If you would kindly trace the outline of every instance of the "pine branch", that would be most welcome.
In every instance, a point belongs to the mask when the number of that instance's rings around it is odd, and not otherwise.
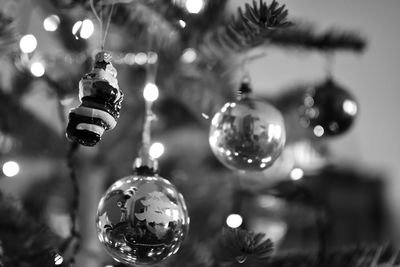
[[[53,254],[56,249],[59,240],[51,231],[28,216],[22,209],[17,200],[4,196],[0,191],[0,239],[2,243],[4,255],[4,262],[5,266],[54,266],[54,259]]]
[[[356,52],[362,52],[366,46],[366,40],[359,33],[352,31],[346,31],[338,29],[331,29],[324,32],[318,32],[311,26],[296,22],[294,27],[287,19],[288,12],[284,5],[280,5],[274,0],[269,6],[261,0],[259,4],[254,1],[252,6],[246,3],[244,11],[240,8],[238,10],[238,16],[232,19],[228,25],[206,36],[204,45],[200,48],[204,51],[212,50],[214,55],[221,52],[231,53],[244,52],[257,47],[265,45],[272,45],[281,46],[285,48],[301,48],[311,50],[348,50]]]
[[[180,37],[176,27],[173,26],[170,21],[158,12],[150,7],[147,3],[143,3],[138,1],[134,3],[129,6],[129,18],[127,22],[129,26],[129,32],[135,36],[135,40],[138,36],[142,36],[145,44],[150,45],[147,49],[155,49],[156,51],[162,48],[170,50],[179,47],[179,43],[178,41]]]
[[[24,145],[20,148],[25,155],[33,155],[37,156],[38,151],[46,151],[46,156],[61,156],[65,150],[64,146],[65,142],[63,142],[64,138],[58,134],[44,123],[39,120],[29,111],[21,106],[21,103],[12,95],[4,93],[0,87],[0,116],[2,119],[0,123],[0,129],[13,136],[13,137]]]
[[[0,12],[0,55],[4,54],[5,55],[6,55],[15,50],[18,45],[17,46],[18,40],[18,35],[16,29],[15,22],[13,19],[2,12]]]
[[[287,19],[288,12],[284,5],[281,5],[274,0],[269,6],[262,0],[259,1],[259,5],[255,0],[253,0],[253,5],[246,4],[244,10],[239,7],[237,16],[232,18],[230,22],[225,26],[205,37],[211,49],[222,48],[227,51],[234,52],[243,52],[256,47],[264,43],[269,35],[275,30],[289,26],[291,24]]]
[[[226,228],[222,232],[218,240],[218,244],[216,256],[216,259],[222,262],[229,262],[233,263],[235,262],[242,263],[246,261],[264,263],[270,259],[273,249],[273,244],[270,240],[265,238],[265,234],[261,233],[256,234],[242,229],[238,229]]]
[[[286,29],[273,32],[268,38],[268,44],[279,46],[291,47],[296,48],[313,49],[326,51],[331,50],[348,50],[356,52],[362,52],[366,46],[366,41],[359,33],[352,31],[346,31],[332,28],[324,32],[318,32],[311,26],[306,26],[299,23],[297,26]]]

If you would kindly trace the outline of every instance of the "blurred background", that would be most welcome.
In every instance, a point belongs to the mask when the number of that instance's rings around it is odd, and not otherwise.
[[[229,0],[222,13],[206,13],[210,25],[189,16],[201,16],[202,12],[189,12],[186,30],[176,26],[175,17],[156,4],[151,7],[162,14],[182,37],[176,49],[156,40],[151,48],[158,52],[158,73],[156,79],[160,89],[160,98],[153,108],[159,119],[154,123],[154,141],[162,143],[165,149],[159,159],[161,175],[172,181],[186,198],[191,218],[191,234],[188,242],[199,240],[206,243],[224,226],[245,228],[264,233],[275,242],[278,252],[317,251],[322,231],[329,250],[369,242],[397,241],[400,236],[400,182],[398,178],[400,143],[398,139],[400,86],[400,40],[398,33],[400,1],[377,1],[369,0],[355,1],[280,0],[289,11],[289,20],[309,23],[320,33],[334,29],[354,31],[367,41],[363,52],[343,50],[333,51],[333,62],[328,62],[327,52],[307,47],[284,47],[274,44],[257,47],[246,53],[263,56],[250,61],[246,67],[255,96],[272,103],[283,113],[288,138],[285,150],[272,167],[258,174],[243,174],[226,169],[213,155],[208,144],[210,117],[228,100],[232,100],[242,78],[240,67],[232,68],[243,54],[230,54],[222,64],[224,58],[215,58],[221,69],[209,71],[200,64],[211,60],[202,54],[197,44],[213,25],[221,25],[249,1]],[[2,192],[14,196],[32,218],[47,225],[58,241],[68,237],[71,224],[69,212],[73,196],[68,177],[69,173],[65,157],[68,145],[65,132],[69,109],[78,106],[78,81],[92,66],[91,58],[98,49],[99,26],[85,1],[56,1],[0,0],[0,10],[14,17],[19,37],[32,33],[38,42],[35,52],[21,53],[20,48],[3,52],[0,74],[1,109],[1,162],[3,170],[0,186]],[[93,148],[81,147],[76,156],[76,169],[81,191],[78,224],[83,235],[82,248],[78,256],[78,266],[103,266],[112,262],[98,242],[93,222],[100,197],[111,183],[131,172],[132,163],[139,150],[144,107],[142,92],[146,79],[146,65],[139,60],[149,50],[147,34],[153,38],[161,30],[167,35],[168,27],[148,32],[145,24],[130,28],[123,23],[128,16],[120,6],[131,5],[122,3],[115,9],[107,39],[107,49],[113,51],[120,86],[125,95],[124,106],[116,129],[106,134],[100,144]],[[298,110],[303,100],[301,92],[326,80],[328,63],[331,67],[334,80],[353,95],[359,104],[357,117],[349,132],[330,138],[318,138],[298,124],[299,116]],[[304,194],[290,194],[300,181],[306,190]],[[45,24],[45,20],[55,13],[57,18]],[[130,10],[137,20],[144,19]],[[38,61],[42,67],[31,68]],[[135,58],[131,64],[128,57]]]

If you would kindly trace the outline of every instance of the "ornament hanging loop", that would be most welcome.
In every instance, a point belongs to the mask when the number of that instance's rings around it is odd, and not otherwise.
[[[333,76],[333,68],[335,63],[334,59],[334,53],[332,51],[326,52],[325,58],[326,56],[326,64],[325,68],[326,76],[327,80],[332,80]]]
[[[249,95],[252,91],[250,84],[250,75],[249,71],[247,67],[248,62],[252,60],[252,58],[246,53],[243,57],[240,67],[241,79],[239,88],[237,94],[237,98],[240,99],[244,98],[245,97]]]
[[[242,79],[240,86],[238,90],[238,98],[239,100],[247,97],[248,95],[252,93],[252,89],[250,85],[250,77],[248,76],[244,76]]]
[[[103,1],[100,1],[100,14],[97,12],[94,4],[94,0],[90,0],[90,4],[92,11],[94,14],[99,23],[100,27],[100,45],[102,52],[104,49],[105,43],[109,28],[111,21],[112,14],[115,6],[116,0],[112,1],[110,10],[107,19],[105,29],[103,26],[104,23],[103,18]]]
[[[143,92],[145,100],[145,116],[143,125],[142,140],[142,146],[139,152],[139,156],[136,160],[134,166],[135,169],[138,170],[146,168],[154,172],[157,170],[157,161],[151,157],[149,152],[151,144],[151,125],[152,121],[154,121],[156,117],[152,110],[152,106],[154,101],[158,98],[158,89],[155,84],[158,62],[158,57],[157,53],[153,52],[149,52],[147,56],[148,56],[147,65],[147,73],[146,84]],[[146,89],[151,91],[150,95],[145,94]]]

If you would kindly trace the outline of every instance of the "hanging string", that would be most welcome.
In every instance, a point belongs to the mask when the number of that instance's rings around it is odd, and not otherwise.
[[[94,0],[90,0],[90,4],[92,11],[94,14],[99,23],[100,29],[100,45],[102,48],[103,51],[103,22],[102,18],[98,13],[96,10],[94,3]],[[101,9],[102,11],[102,8]]]
[[[103,33],[102,46],[101,45],[103,51],[104,49],[105,43],[109,28],[111,21],[112,15],[114,8],[115,4],[115,0],[113,0],[110,11],[108,15],[107,21],[104,34]]]
[[[231,202],[233,203],[231,213],[234,214],[239,214],[241,217],[242,215],[241,213],[242,209],[242,200],[243,192],[241,184],[241,176],[239,170],[232,175],[232,200]]]
[[[326,52],[326,65],[325,70],[327,79],[331,79],[333,76],[334,57],[334,56],[333,52]]]
[[[248,62],[250,61],[250,56],[249,58],[248,53],[245,53],[242,60],[240,67],[240,71],[242,79],[241,82],[247,79],[248,81],[250,76],[249,74],[249,71],[247,67]]]
[[[152,108],[153,101],[146,100],[145,101],[145,118],[143,127],[142,138],[142,149],[145,156],[149,157],[149,151],[151,143],[151,124],[155,117]],[[155,84],[158,62],[158,57],[157,53],[152,53],[148,52],[148,62],[146,70],[146,87],[150,83]],[[154,26],[154,20],[151,20],[150,26],[148,30],[147,47],[147,51],[151,51],[153,46],[152,39],[152,30]]]
[[[145,118],[143,127],[142,138],[142,148],[143,152],[141,152],[145,154],[144,156],[148,157],[149,155],[149,150],[151,143],[151,124],[153,120],[154,116],[154,115],[152,111],[152,102],[148,101],[145,101]]]
[[[103,8],[101,4],[100,14],[100,16],[96,10],[94,3],[94,0],[90,0],[90,4],[92,11],[94,14],[99,23],[100,27],[100,44],[101,50],[104,50],[105,43],[109,28],[111,22],[112,14],[114,10],[114,5],[115,7],[116,0],[113,0],[107,19],[105,29],[103,26],[104,22],[103,17]]]
[[[148,35],[146,40],[147,42],[148,59],[148,63],[146,67],[146,78],[147,82],[151,82],[155,84],[156,76],[157,76],[158,64],[158,54],[155,52],[153,52],[154,41],[153,36],[154,30],[156,26],[156,23],[154,18],[152,16],[151,20],[150,25],[148,29]]]

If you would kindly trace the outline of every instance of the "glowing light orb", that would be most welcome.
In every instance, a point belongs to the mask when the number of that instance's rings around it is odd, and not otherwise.
[[[293,180],[299,180],[303,178],[304,176],[304,171],[300,168],[293,168],[290,173],[290,178]]]
[[[165,150],[165,148],[163,144],[158,142],[152,144],[149,150],[149,153],[152,158],[157,159],[162,156]]]
[[[205,3],[204,4],[204,0],[186,0],[185,6],[186,10],[190,13],[195,14],[199,13],[203,8]]]
[[[143,93],[143,97],[144,97],[146,101],[148,101],[152,102],[158,99],[159,95],[159,91],[157,85],[156,85],[153,83],[147,83],[144,89]]]
[[[60,22],[60,20],[59,16],[55,15],[51,15],[46,18],[45,18],[43,22],[43,26],[46,31],[53,32],[57,30]]]
[[[231,214],[227,217],[226,222],[226,223],[229,227],[233,228],[237,228],[243,223],[243,219],[241,215],[237,214]]]
[[[21,38],[19,43],[21,51],[24,53],[30,53],[34,51],[37,47],[37,40],[34,35],[30,34],[26,34],[28,35],[25,35]]]
[[[33,76],[34,75],[36,77],[40,77],[44,75],[45,71],[45,69],[44,65],[40,62],[35,62],[31,64],[30,70]]]
[[[13,177],[15,176],[19,173],[20,169],[20,167],[18,163],[14,161],[7,161],[9,162],[5,162],[2,167],[2,170],[5,176],[9,177]]]

